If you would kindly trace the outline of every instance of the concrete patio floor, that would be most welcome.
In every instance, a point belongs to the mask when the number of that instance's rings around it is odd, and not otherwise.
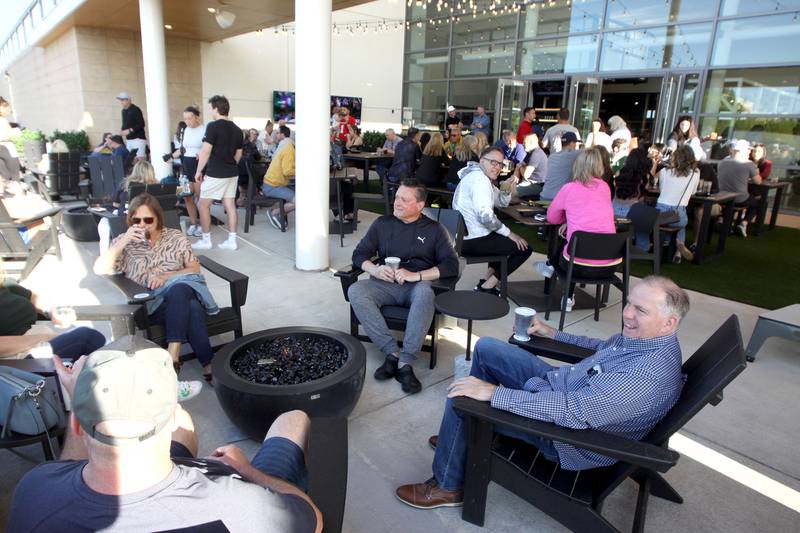
[[[759,532],[800,531],[800,453],[796,444],[800,436],[800,420],[794,408],[800,398],[800,345],[772,338],[763,347],[756,361],[726,389],[724,400],[718,407],[707,407],[682,430],[671,445],[682,454],[679,463],[665,477],[686,499],[682,506],[655,498],[649,504],[646,530],[656,532],[692,531]],[[424,354],[415,369],[425,389],[417,395],[404,395],[396,382],[376,382],[370,375],[384,358],[373,345],[367,342],[367,378],[362,395],[349,421],[349,476],[344,531],[355,533],[387,532],[482,531],[460,519],[460,509],[417,510],[401,504],[394,496],[396,485],[428,479],[433,453],[427,445],[428,435],[436,434],[455,357],[464,351],[465,325],[442,332],[438,366],[430,371]],[[294,270],[294,219],[287,233],[276,231],[260,213],[249,234],[240,233],[240,248],[236,253],[213,249],[207,255],[250,276],[248,302],[243,311],[246,333],[288,325],[313,325],[348,331],[349,312],[333,270],[311,274]],[[123,303],[120,294],[105,280],[91,274],[91,265],[97,252],[96,243],[76,243],[62,236],[64,259],[60,264],[51,256],[46,257],[24,285],[55,296],[53,304]],[[685,359],[732,313],[738,315],[746,344],[761,309],[691,291],[692,310],[682,324],[679,335]],[[489,490],[485,531],[562,531],[566,529],[534,507],[492,483]],[[251,455],[258,444],[245,439],[221,411],[212,388],[207,385],[199,396],[183,405],[193,415],[200,438],[201,455],[226,442],[236,442]],[[13,488],[22,475],[42,459],[40,447],[0,452],[0,523],[4,525]],[[591,310],[576,310],[568,315],[566,331],[604,338],[620,330],[620,293],[612,291],[611,304],[602,310],[599,322],[593,322]],[[635,484],[625,482],[607,501],[603,514],[620,530],[631,529],[635,500]],[[345,247],[340,249],[338,235],[330,236],[331,264],[334,268],[349,264],[353,246],[375,216],[362,211],[358,234],[345,236]],[[474,335],[506,338],[513,322],[513,314],[496,320],[475,323]],[[467,266],[458,288],[471,288],[483,272],[482,265]],[[221,280],[209,279],[209,284],[221,304],[229,301],[226,287]],[[511,277],[512,281],[540,279],[529,262]],[[182,379],[200,379],[200,366],[195,361],[184,366]],[[225,237],[222,229],[214,229],[215,243]],[[95,324],[97,328],[108,332],[106,324]],[[552,314],[550,323],[557,323],[558,314]]]

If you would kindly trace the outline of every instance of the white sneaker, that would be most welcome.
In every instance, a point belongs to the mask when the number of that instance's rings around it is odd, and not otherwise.
[[[231,239],[232,238],[228,238],[228,239],[218,245],[219,250],[220,249],[227,250],[237,250],[238,246],[237,242],[235,238]]]
[[[746,238],[747,236],[746,226],[743,224],[739,224],[735,227],[740,236]]]
[[[191,227],[189,235],[196,237],[202,237],[202,227],[198,224]]]
[[[566,298],[566,307],[565,312],[569,313],[572,312],[575,301],[573,296],[573,298]]]
[[[267,217],[269,222],[277,229],[282,230],[282,222],[278,214],[273,213],[270,209],[267,213]]]
[[[178,401],[181,402],[188,400],[198,395],[202,389],[203,385],[201,381],[178,381]]]
[[[543,277],[548,278],[552,277],[555,268],[544,261],[539,261],[535,263],[535,270],[540,273]]]
[[[202,239],[192,244],[192,248],[195,250],[209,250],[213,247],[212,243],[210,239],[208,240]]]

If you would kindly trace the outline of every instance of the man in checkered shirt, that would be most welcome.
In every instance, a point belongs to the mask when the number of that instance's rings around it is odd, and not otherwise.
[[[466,459],[466,439],[463,421],[452,405],[452,397],[463,396],[490,402],[493,407],[531,418],[570,428],[605,431],[635,440],[641,439],[663,418],[678,400],[686,377],[681,373],[682,357],[676,333],[679,324],[690,308],[687,294],[671,280],[658,276],[648,276],[632,289],[623,312],[623,331],[604,341],[559,332],[535,318],[527,333],[552,338],[558,341],[596,350],[595,354],[576,364],[553,367],[522,349],[496,339],[483,338],[476,344],[470,376],[455,381],[449,386],[448,399],[438,435],[428,441],[436,450],[433,463],[433,477],[424,483],[404,485],[395,491],[399,499],[408,505],[425,509],[462,505],[464,472]],[[562,469],[581,470],[614,464],[614,459],[569,445],[498,428],[498,432],[533,443],[549,459],[560,463]]]

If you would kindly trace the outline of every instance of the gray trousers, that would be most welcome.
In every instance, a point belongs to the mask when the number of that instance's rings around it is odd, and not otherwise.
[[[348,296],[354,312],[372,341],[384,354],[399,354],[400,362],[411,363],[416,359],[431,323],[434,313],[434,292],[429,281],[415,282],[407,282],[401,285],[371,278],[360,280],[349,287]],[[410,307],[401,351],[380,311],[381,307],[388,305]]]

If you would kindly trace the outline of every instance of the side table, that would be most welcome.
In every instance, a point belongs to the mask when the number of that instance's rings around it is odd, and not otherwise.
[[[467,362],[471,359],[472,320],[492,320],[506,315],[510,308],[507,300],[487,293],[468,290],[445,291],[436,296],[434,303],[437,311],[450,316],[467,320],[467,334],[466,357]]]
[[[747,361],[754,362],[756,354],[762,346],[765,340],[769,337],[781,337],[793,340],[800,341],[800,304],[794,304],[789,306],[764,313],[760,315],[752,335],[745,351],[746,355]]]

